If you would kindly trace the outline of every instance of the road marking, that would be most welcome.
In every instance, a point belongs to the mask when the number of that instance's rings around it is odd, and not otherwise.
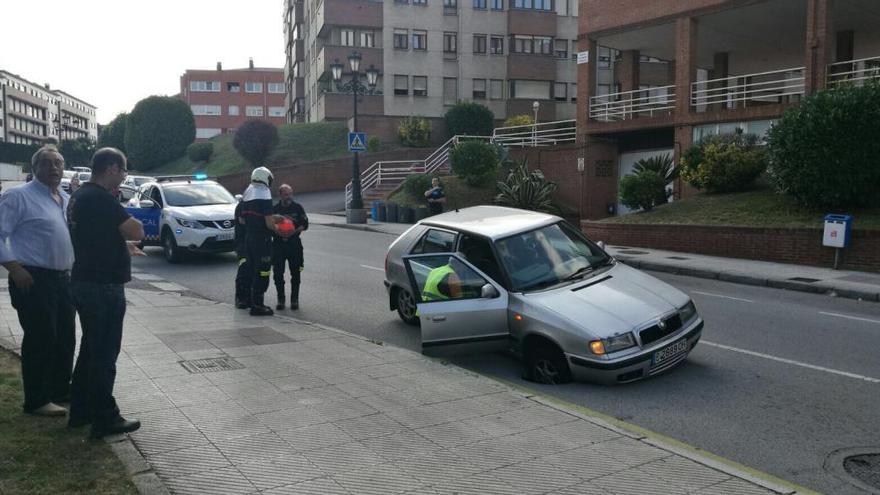
[[[691,291],[692,293],[697,294],[713,297],[722,298],[733,300],[750,303],[756,302],[752,300],[723,295],[705,292],[699,291]]]
[[[384,272],[384,268],[380,268],[366,265],[359,265],[364,268],[373,270],[380,271]]]
[[[825,312],[820,311],[819,314],[853,320],[880,324],[880,320],[877,320],[859,317],[835,313]]]
[[[762,358],[801,367],[833,374],[865,381],[872,383],[880,383],[880,379],[819,366],[756,352],[715,343],[706,341],[700,342],[709,346]]]

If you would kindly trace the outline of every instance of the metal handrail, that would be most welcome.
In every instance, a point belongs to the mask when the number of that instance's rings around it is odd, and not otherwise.
[[[769,98],[782,102],[783,98],[789,96],[802,96],[805,92],[804,66],[785,69],[726,77],[703,81],[698,81],[691,84],[691,107],[704,108],[709,105],[723,104],[732,107],[738,102],[758,101]],[[774,79],[753,81],[752,79],[770,76],[782,76]]]
[[[590,97],[589,114],[591,119],[602,121],[626,120],[635,116],[645,114],[653,116],[655,112],[660,112],[674,109],[676,100],[675,85],[655,87]],[[665,89],[665,94],[653,95],[649,93]]]
[[[517,146],[524,147],[529,146],[550,145],[575,141],[577,128],[575,119],[502,127],[494,129],[491,142],[508,146]]]
[[[880,78],[880,57],[870,57],[855,60],[838,62],[828,65],[826,79],[829,86],[845,83],[850,83],[863,84],[864,81]],[[849,68],[849,70],[839,71],[832,70],[837,67],[844,68]]]

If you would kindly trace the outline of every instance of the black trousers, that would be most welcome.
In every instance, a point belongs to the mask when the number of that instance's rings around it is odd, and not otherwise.
[[[247,243],[248,251],[247,262],[250,266],[251,276],[251,304],[254,306],[263,306],[265,292],[268,289],[272,263],[272,242],[271,238],[259,239],[253,239],[249,237]]]
[[[235,301],[250,303],[251,299],[251,281],[252,276],[250,263],[248,262],[246,248],[239,252],[237,252],[238,260],[238,267],[235,280]]]
[[[291,296],[291,301],[298,301],[299,291],[301,280],[301,273],[304,267],[303,252],[303,248],[301,240],[297,237],[292,237],[286,241],[277,241],[273,243],[273,256],[272,267],[274,283],[278,294],[279,300],[284,300],[285,286],[284,274],[286,264],[290,272]]]
[[[119,417],[119,411],[113,393],[117,371],[116,362],[121,349],[124,316],[127,309],[123,284],[102,284],[86,282],[73,282],[73,288],[76,307],[79,314],[83,333],[71,388],[71,401],[70,416],[73,421],[91,419],[97,424],[110,424]]]
[[[9,288],[12,305],[17,311],[19,321],[24,333],[21,350],[24,397],[24,412],[30,412],[50,402],[69,400],[71,376],[75,346],[75,315],[71,297],[69,273],[32,267],[25,267],[34,279],[34,285],[26,292],[18,289],[10,277]]]

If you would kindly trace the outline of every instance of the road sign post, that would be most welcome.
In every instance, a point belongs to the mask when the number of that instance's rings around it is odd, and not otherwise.
[[[354,152],[361,152],[366,151],[366,134],[362,132],[348,132],[348,145],[349,151]]]

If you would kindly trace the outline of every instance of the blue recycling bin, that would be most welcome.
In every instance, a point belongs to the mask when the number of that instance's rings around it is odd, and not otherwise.
[[[371,218],[375,221],[379,221],[380,209],[384,209],[384,202],[379,200],[374,200],[372,203],[371,214]]]

